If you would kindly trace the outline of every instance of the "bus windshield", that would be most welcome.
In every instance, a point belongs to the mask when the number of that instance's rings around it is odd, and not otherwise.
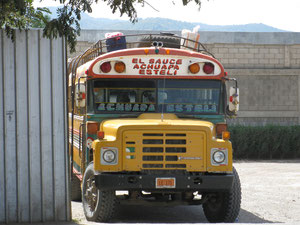
[[[147,80],[139,80],[111,79],[109,80],[95,80],[92,85],[93,103],[93,108],[96,113],[154,113],[156,112],[188,114],[220,114],[221,94],[221,81],[211,80],[171,80],[167,79]]]

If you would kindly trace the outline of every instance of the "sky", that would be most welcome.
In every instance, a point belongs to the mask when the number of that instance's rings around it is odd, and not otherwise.
[[[136,6],[137,12],[139,18],[156,17],[168,18],[170,19],[191,22],[197,22],[212,25],[232,25],[254,23],[262,23],[277,28],[289,31],[300,32],[300,0],[202,0],[202,5],[200,11],[195,3],[190,3],[186,6],[182,6],[182,0],[146,0],[152,7],[146,4],[142,7],[139,5]],[[89,15],[93,17],[128,20],[127,16],[120,17],[119,13],[112,14],[111,9],[106,4],[99,0],[98,4],[92,5],[93,12]],[[57,6],[59,1],[57,0],[34,0],[34,6],[38,7]],[[156,10],[152,9],[153,6]]]

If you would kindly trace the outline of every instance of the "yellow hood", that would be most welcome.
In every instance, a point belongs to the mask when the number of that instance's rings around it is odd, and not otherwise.
[[[105,132],[105,139],[110,141],[114,141],[117,136],[117,132],[123,132],[124,130],[128,130],[132,129],[137,130],[141,130],[141,131],[146,129],[157,130],[199,130],[206,131],[208,135],[209,133],[212,134],[214,127],[213,123],[206,121],[197,120],[189,119],[180,119],[174,114],[163,114],[163,120],[161,114],[142,114],[137,118],[127,119],[113,119],[102,122],[100,129]]]

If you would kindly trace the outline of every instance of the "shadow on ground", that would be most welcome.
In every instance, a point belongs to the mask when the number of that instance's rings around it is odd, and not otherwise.
[[[187,206],[165,207],[136,206],[132,205],[119,205],[116,209],[115,213],[114,218],[111,223],[143,224],[147,223],[162,224],[170,223],[171,224],[182,224],[209,223],[206,219],[201,205],[199,206]],[[267,220],[260,216],[246,210],[241,209],[238,220],[235,222],[242,224],[249,223],[247,224],[280,223],[277,221],[271,221]],[[100,224],[86,221],[82,208],[81,202],[72,202],[72,206],[73,220],[69,225],[82,224]]]
[[[209,222],[206,219],[201,206],[188,206],[166,207],[160,207],[138,206],[119,206],[114,218],[113,223],[175,223],[205,223]],[[269,221],[262,218],[252,213],[245,210],[241,209],[238,221],[235,222],[242,223],[274,223],[277,221]]]

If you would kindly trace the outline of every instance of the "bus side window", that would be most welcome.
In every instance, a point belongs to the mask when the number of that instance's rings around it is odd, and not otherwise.
[[[77,111],[79,114],[83,114],[85,113],[86,103],[86,89],[85,84],[79,84],[81,85],[76,84],[75,89],[75,100]]]

